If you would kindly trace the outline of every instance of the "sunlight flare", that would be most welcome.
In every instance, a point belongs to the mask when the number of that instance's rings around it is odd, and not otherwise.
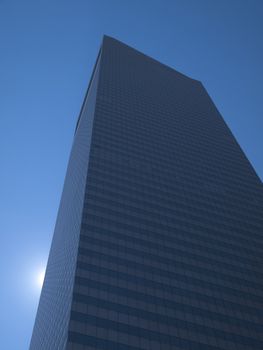
[[[42,288],[44,280],[45,274],[45,270],[43,270],[39,272],[37,278],[37,283],[40,289],[41,288]]]

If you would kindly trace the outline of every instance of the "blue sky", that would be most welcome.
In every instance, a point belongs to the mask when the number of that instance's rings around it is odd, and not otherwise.
[[[201,80],[260,177],[263,178],[263,160],[262,155],[263,143],[262,92],[263,70],[263,2],[254,0],[159,0],[118,0],[70,0],[26,0],[22,1],[0,0],[0,68],[1,182],[1,212],[0,299],[1,311],[0,315],[1,345],[4,350],[23,350],[28,349],[40,291],[36,277],[45,266],[50,245],[75,126],[103,34],[108,34],[128,44],[194,78]]]

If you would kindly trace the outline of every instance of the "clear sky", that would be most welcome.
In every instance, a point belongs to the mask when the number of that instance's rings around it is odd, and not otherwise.
[[[46,263],[76,122],[103,34],[108,34],[126,43],[192,77],[201,80],[260,177],[263,178],[263,117],[262,113],[263,97],[263,1],[249,0],[129,0],[70,0],[0,0],[0,74],[1,176],[0,187],[1,199],[0,242],[1,246],[0,263],[0,316],[1,350],[24,350],[28,348],[38,302],[40,288],[37,280]]]

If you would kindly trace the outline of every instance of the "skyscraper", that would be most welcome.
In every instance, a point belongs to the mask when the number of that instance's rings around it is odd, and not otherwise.
[[[263,197],[262,184],[201,83],[182,74],[109,37],[104,37],[77,124],[44,282],[30,346],[30,350],[177,350],[181,349],[220,350],[240,350],[263,349],[263,241]]]

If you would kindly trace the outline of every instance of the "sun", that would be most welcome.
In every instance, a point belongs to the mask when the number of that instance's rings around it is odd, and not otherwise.
[[[45,270],[43,270],[39,272],[37,278],[37,283],[40,289],[41,288],[42,288],[44,280],[45,274]]]

